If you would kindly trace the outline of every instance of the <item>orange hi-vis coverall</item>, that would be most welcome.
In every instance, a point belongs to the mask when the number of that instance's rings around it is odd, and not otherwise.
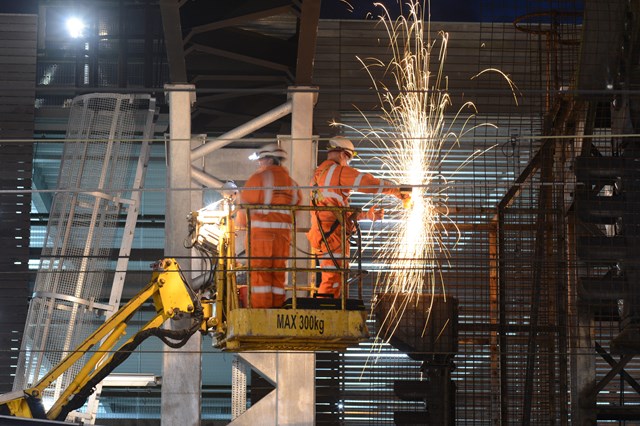
[[[250,241],[250,249],[251,269],[263,269],[250,272],[251,298],[251,308],[264,308],[279,307],[283,305],[285,300],[285,280],[286,274],[284,270],[290,251],[290,245],[292,225],[292,218],[290,210],[278,210],[256,209],[250,211],[251,226]],[[246,182],[245,188],[262,188],[242,190],[239,201],[240,204],[292,205],[300,205],[302,196],[297,184],[289,175],[285,167],[274,165],[270,165],[253,174]],[[280,269],[279,271],[264,269]]]
[[[322,271],[318,293],[331,295],[335,298],[339,298],[341,293],[341,273],[335,269],[344,269],[348,262],[349,252],[349,245],[348,238],[355,228],[354,222],[347,223],[345,228],[347,237],[344,253],[347,258],[343,258],[342,241],[342,218],[337,218],[335,212],[318,210],[311,212],[311,228],[307,235],[312,249],[319,258],[319,265]],[[379,194],[383,193],[400,197],[400,189],[389,187],[388,183],[367,173],[363,173],[349,166],[342,166],[331,160],[326,160],[316,169],[311,185],[318,187],[311,196],[315,206],[322,207],[332,206],[337,207],[348,207],[350,192],[357,192]]]

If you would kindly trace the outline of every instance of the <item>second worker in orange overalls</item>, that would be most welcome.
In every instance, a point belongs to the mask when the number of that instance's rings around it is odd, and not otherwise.
[[[249,235],[251,266],[250,279],[252,308],[280,308],[285,302],[285,267],[290,254],[290,247],[292,228],[292,216],[290,210],[264,209],[253,209],[250,213],[251,231]],[[301,201],[301,193],[297,183],[291,178],[286,168],[280,164],[286,159],[286,152],[276,144],[268,144],[257,152],[258,169],[246,182],[245,189],[241,191],[237,204],[292,205],[299,205]],[[239,214],[238,225],[244,224],[243,215]]]

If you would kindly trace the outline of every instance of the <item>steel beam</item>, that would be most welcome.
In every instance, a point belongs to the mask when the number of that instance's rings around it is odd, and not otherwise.
[[[214,177],[210,175],[204,171],[199,169],[195,167],[191,167],[191,174],[194,181],[206,187],[213,188],[220,188],[225,183]]]
[[[160,7],[162,19],[167,57],[169,67],[170,81],[173,83],[187,83],[187,78],[184,49],[183,45],[179,4],[177,0],[160,0]]]
[[[299,29],[295,84],[301,86],[312,84],[313,69],[315,56],[318,25],[321,0],[305,0],[302,4]]]
[[[247,22],[256,21],[263,18],[287,13],[292,6],[289,4],[285,4],[277,7],[254,11],[255,12],[225,18],[211,23],[197,26],[192,28],[188,35],[185,38],[184,43],[187,44],[195,35],[220,29],[235,26],[239,26]]]
[[[261,115],[238,127],[222,135],[203,144],[192,150],[191,155],[191,160],[194,161],[211,153],[218,149],[223,147],[267,125],[291,113],[292,109],[292,101],[287,102]]]
[[[290,69],[288,65],[272,61],[261,59],[251,56],[230,51],[194,43],[189,48],[185,50],[186,54],[189,54],[194,51],[205,53],[223,58],[234,60],[261,67],[278,71],[289,73]]]

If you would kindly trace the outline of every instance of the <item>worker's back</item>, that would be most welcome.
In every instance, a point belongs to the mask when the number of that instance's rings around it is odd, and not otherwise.
[[[275,165],[271,165],[255,173],[246,181],[245,188],[241,194],[240,204],[290,205],[299,205],[301,198],[301,193],[296,182],[290,177],[285,167]],[[252,226],[258,226],[260,222],[268,221],[266,222],[290,223],[292,222],[291,214],[287,211],[282,212],[275,210],[258,209],[251,211],[251,218]]]

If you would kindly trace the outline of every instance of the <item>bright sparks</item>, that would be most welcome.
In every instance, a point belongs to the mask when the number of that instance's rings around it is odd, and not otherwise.
[[[379,253],[391,269],[378,280],[376,292],[398,295],[394,309],[390,310],[381,327],[382,334],[388,338],[393,334],[406,308],[412,301],[414,295],[444,293],[444,285],[439,274],[440,266],[448,260],[449,248],[444,243],[444,237],[448,232],[444,224],[448,221],[445,192],[452,175],[445,176],[439,170],[449,154],[463,136],[481,126],[494,126],[485,122],[474,126],[471,122],[477,112],[473,102],[465,102],[447,123],[446,115],[452,104],[443,70],[447,52],[448,34],[440,31],[436,40],[431,40],[429,20],[425,24],[423,7],[414,0],[407,4],[409,13],[393,21],[382,4],[374,4],[385,10],[380,19],[387,31],[393,59],[387,64],[375,58],[357,59],[364,65],[378,94],[384,120],[391,130],[374,129],[353,129],[388,153],[380,159],[390,171],[396,184],[410,187],[412,204],[400,212],[401,216],[396,228],[398,238],[389,240]],[[382,69],[385,75],[392,77],[393,87],[388,87],[373,78],[375,69]],[[483,152],[479,150],[461,163],[454,174]],[[458,130],[454,131],[455,122]]]

